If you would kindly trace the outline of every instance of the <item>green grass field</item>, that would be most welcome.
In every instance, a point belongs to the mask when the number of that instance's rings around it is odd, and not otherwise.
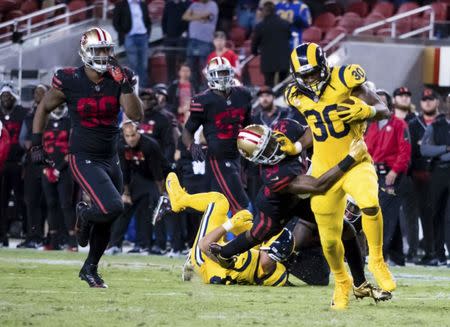
[[[107,257],[102,260],[101,272],[110,289],[91,289],[78,279],[78,272],[85,254],[37,252],[18,250],[0,250],[0,326],[244,326],[426,326],[450,326],[450,269],[411,267],[392,269],[398,281],[398,288],[392,301],[376,305],[369,298],[359,302],[352,297],[349,310],[342,312],[332,312],[328,306],[332,293],[332,287],[311,287],[294,280],[297,287],[276,288],[243,286],[204,286],[196,277],[190,282],[181,282],[180,275],[183,260],[152,256],[125,256]]]

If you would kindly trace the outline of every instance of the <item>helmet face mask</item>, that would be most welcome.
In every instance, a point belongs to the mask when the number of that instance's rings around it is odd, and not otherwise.
[[[285,153],[280,149],[280,145],[277,141],[270,128],[263,125],[258,125],[250,125],[239,132],[237,144],[240,154],[246,159],[256,164],[271,165],[275,165],[285,158]]]
[[[114,44],[111,35],[106,31],[100,28],[94,27],[85,32],[82,37],[80,43],[80,49],[79,54],[84,64],[88,67],[100,73],[105,73],[108,69],[108,62],[110,57],[114,55]]]
[[[215,57],[211,59],[206,68],[206,72],[205,73],[209,88],[221,91],[228,91],[233,85],[234,71],[230,63],[226,58],[222,57]]]

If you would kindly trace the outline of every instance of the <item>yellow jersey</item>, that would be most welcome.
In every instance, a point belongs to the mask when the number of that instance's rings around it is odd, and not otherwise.
[[[296,108],[305,118],[312,132],[313,138],[312,176],[317,177],[339,163],[349,152],[350,144],[354,138],[360,135],[363,123],[349,125],[343,122],[337,115],[337,104],[342,102],[350,97],[353,88],[362,85],[366,80],[366,75],[364,70],[358,65],[337,66],[331,68],[329,81],[323,92],[314,99],[310,98],[299,91],[295,83],[289,85],[285,92],[285,98],[288,104]]]

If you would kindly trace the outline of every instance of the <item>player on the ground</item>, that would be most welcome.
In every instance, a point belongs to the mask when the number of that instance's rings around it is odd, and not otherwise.
[[[216,57],[211,59],[206,68],[206,73],[209,89],[193,97],[190,109],[190,115],[182,134],[182,141],[192,154],[194,161],[205,161],[201,145],[194,143],[194,134],[202,124],[208,148],[206,162],[206,173],[211,181],[210,190],[219,191],[225,195],[230,202],[231,210],[234,213],[249,206],[249,199],[243,187],[240,177],[240,159],[236,144],[237,136],[240,129],[248,124],[250,119],[252,98],[249,92],[243,88],[235,86],[233,81],[234,71],[227,59],[222,57]]]
[[[315,43],[304,43],[292,51],[291,58],[291,70],[294,81],[286,90],[286,99],[289,104],[299,110],[305,117],[311,130],[309,134],[313,136],[314,152],[312,159],[312,176],[319,176],[342,160],[347,154],[350,143],[357,138],[361,138],[365,121],[369,119],[382,119],[389,116],[389,110],[374,92],[364,85],[366,78],[364,70],[358,65],[352,65],[329,67],[322,49]],[[348,296],[352,283],[344,264],[344,250],[340,237],[343,225],[342,218],[346,202],[346,194],[351,195],[361,208],[363,228],[369,245],[369,268],[381,288],[390,291],[395,290],[396,284],[384,261],[382,251],[383,235],[382,214],[379,206],[377,176],[370,158],[354,166],[325,194],[312,196],[311,205],[319,227],[320,237],[325,256],[335,277],[335,289],[333,297],[334,307],[345,309],[348,305]],[[304,139],[294,143],[284,137],[280,137],[283,151],[290,154],[299,153],[302,148],[310,147],[311,143]]]
[[[132,90],[135,80],[131,71],[122,68],[114,57],[114,44],[110,34],[102,28],[94,27],[82,34],[79,53],[84,65],[77,68],[66,68],[58,70],[54,75],[51,88],[39,105],[33,122],[32,155],[33,162],[41,162],[45,159],[42,144],[42,134],[49,114],[65,101],[68,105],[71,122],[71,133],[69,141],[69,163],[74,179],[90,197],[93,204],[89,205],[85,202],[78,203],[76,210],[77,221],[76,225],[78,244],[83,247],[90,243],[89,254],[79,274],[80,278],[88,283],[90,287],[106,288],[107,286],[97,271],[97,265],[109,241],[112,222],[123,212],[124,205],[121,198],[123,181],[117,151],[117,144],[119,135],[118,118],[121,106],[130,120],[139,120],[142,116],[142,107],[139,99]]]

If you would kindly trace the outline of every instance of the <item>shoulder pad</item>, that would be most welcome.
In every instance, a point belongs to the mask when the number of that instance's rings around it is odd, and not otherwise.
[[[288,105],[291,106],[296,107],[300,104],[296,102],[299,102],[298,97],[297,99],[293,99],[297,97],[296,93],[298,93],[297,90],[295,83],[292,83],[288,85],[284,93],[285,100]]]
[[[363,68],[359,65],[355,64],[347,65],[337,67],[338,71],[338,75],[339,79],[344,86],[350,89],[362,85],[366,80],[366,74]]]

